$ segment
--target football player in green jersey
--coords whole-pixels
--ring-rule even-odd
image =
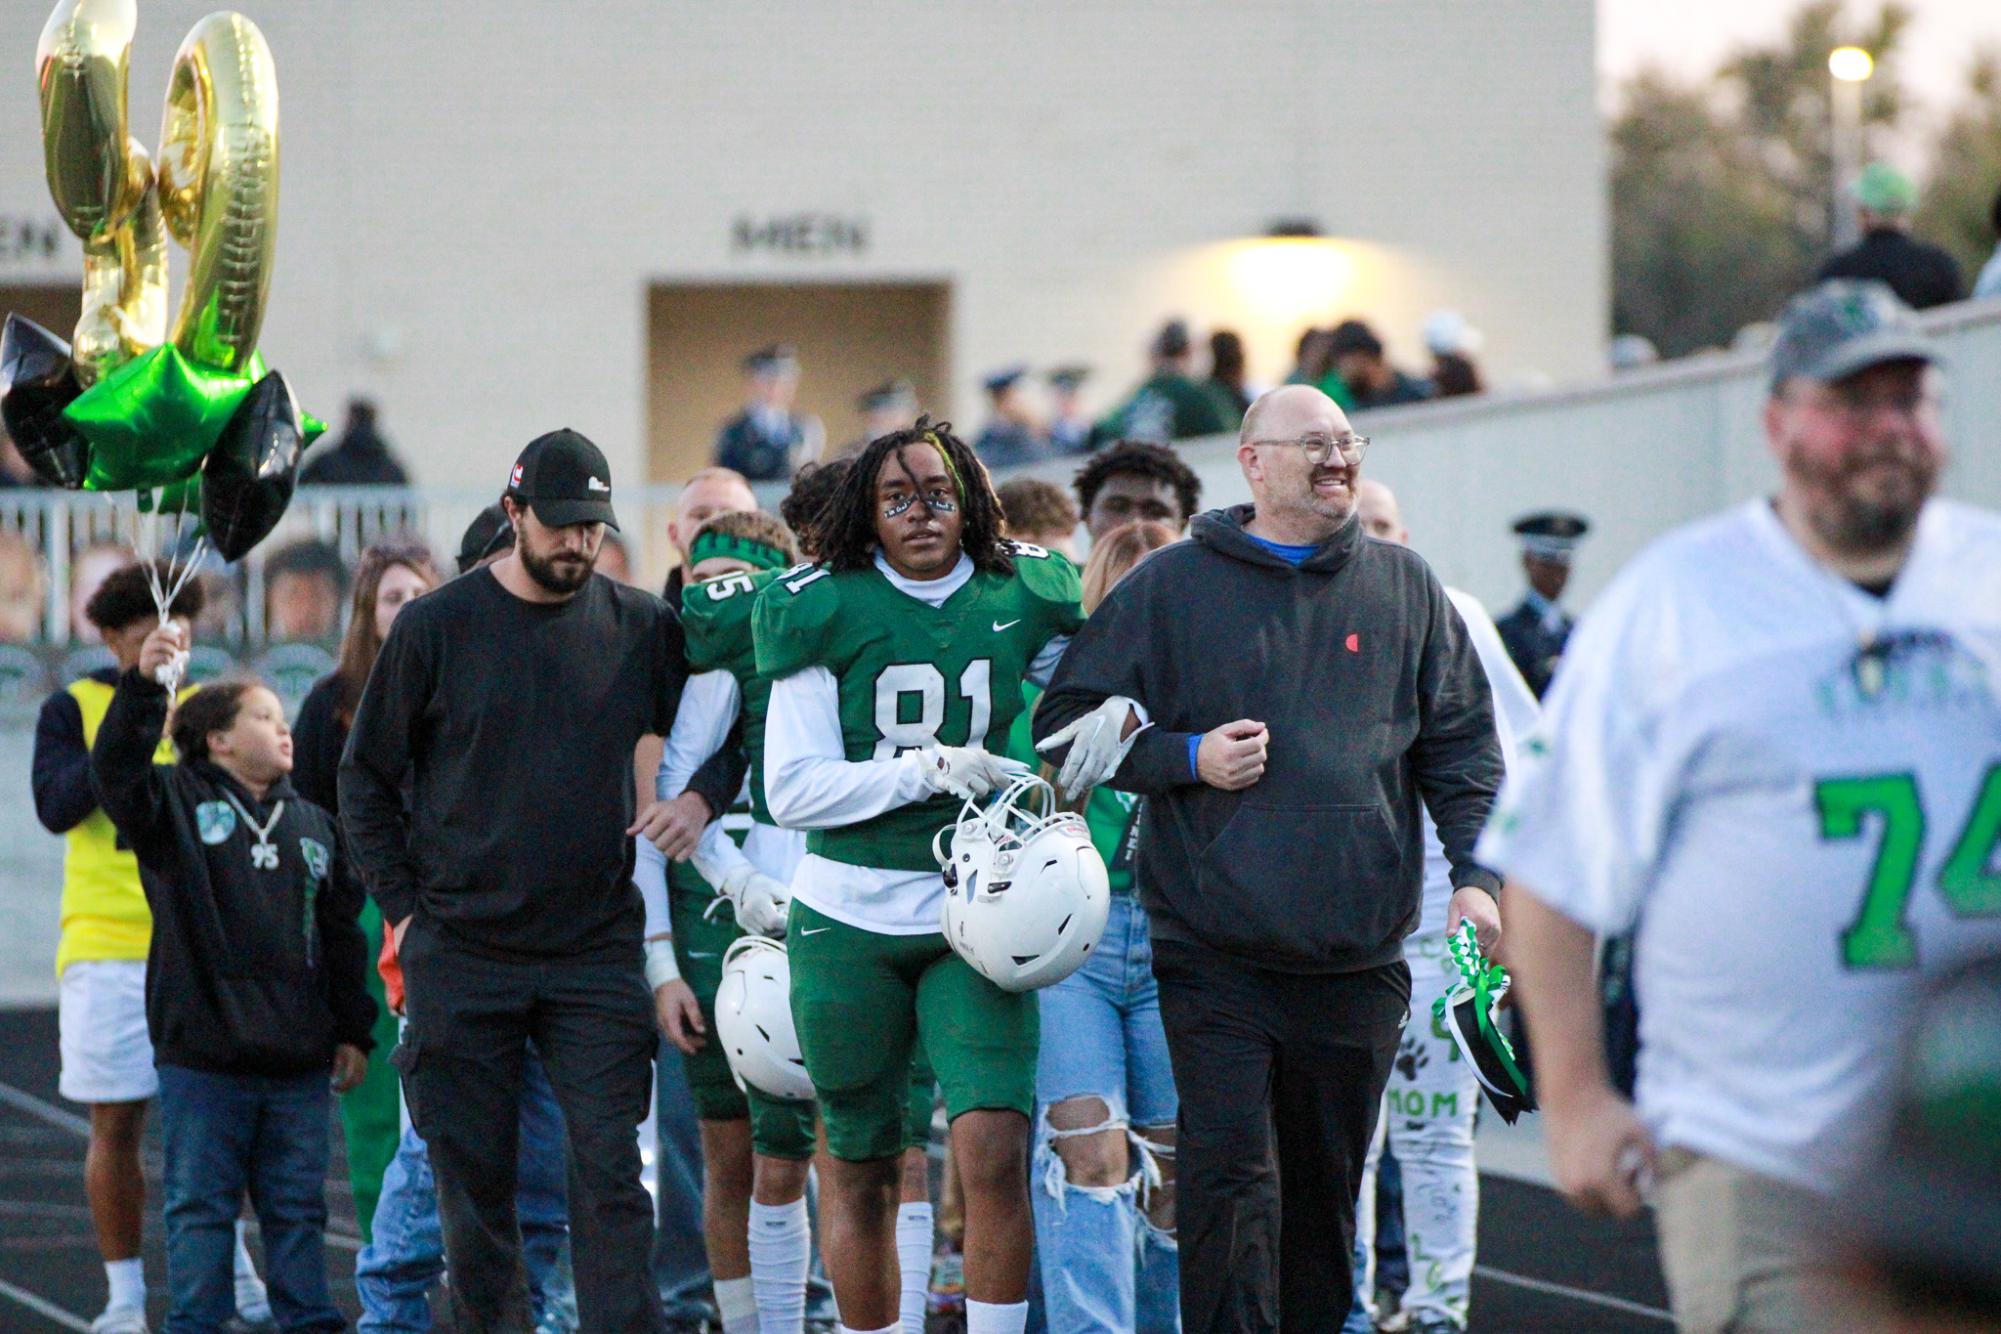
[[[750,612],[757,592],[791,561],[793,534],[767,514],[718,514],[693,536],[681,607],[692,675],[663,754],[658,792],[674,796],[742,720],[740,739],[750,752],[747,829],[740,849],[717,819],[704,831],[690,865],[674,865],[667,873],[675,938],[707,1028],[711,1028],[724,954],[744,932],[780,937],[786,929],[787,883],[804,849],[805,834],[772,825],[763,797],[761,753],[769,684],[755,674]],[[810,1240],[804,1194],[806,1163],[813,1149],[813,1105],[771,1098],[746,1081],[740,1091],[721,1051],[694,1032],[681,1037],[699,1107],[707,1170],[705,1211],[711,1227],[711,1269],[721,1277],[749,1268],[759,1328],[769,1334],[798,1333],[803,1317]],[[934,1076],[920,1056],[911,1066],[898,1234],[906,1319],[921,1324],[932,1229],[925,1155],[933,1102]]]
[[[831,1162],[823,1180],[823,1246],[844,1325],[854,1331],[892,1330],[899,1306],[890,1268],[903,1081],[913,1043],[921,1038],[942,1087],[967,1208],[965,1269],[969,1334],[1023,1330],[1031,1239],[1026,1154],[1038,1035],[1036,998],[995,987],[949,949],[940,929],[944,891],[932,837],[955,819],[962,799],[986,795],[1025,767],[1001,757],[1026,678],[1045,680],[1082,617],[1075,566],[1001,537],[1000,510],[982,464],[946,426],[918,425],[872,442],[857,459],[823,518],[824,564],[787,571],[761,593],[752,617],[758,672],[772,682],[764,765],[766,800],[779,824],[813,831],[793,882],[790,939],[794,1023],[818,1095]],[[1117,765],[1119,728],[1108,745],[1078,736],[1078,786],[1101,781]]]
[[[703,1217],[705,1240],[719,1315],[726,1331],[764,1327],[781,1334],[802,1329],[810,1244],[804,1197],[807,1171],[816,1144],[813,1104],[774,1098],[735,1077],[716,1031],[715,1005],[727,950],[740,935],[745,901],[754,884],[763,901],[757,924],[782,932],[783,879],[799,852],[797,837],[769,828],[756,865],[723,830],[728,819],[741,839],[762,798],[753,776],[748,812],[741,805],[706,828],[693,864],[667,861],[647,839],[639,840],[638,878],[649,900],[663,890],[679,978],[664,987],[663,1026],[683,1057],[696,1108],[704,1163]],[[728,607],[733,593],[746,612],[758,578],[790,565],[797,553],[790,533],[774,519],[755,511],[720,514],[691,541],[682,596],[684,633],[692,608],[704,639],[660,760],[655,796],[669,800],[685,789],[694,768],[722,745],[737,718],[740,686],[721,647],[728,638],[712,609]],[[761,719],[761,709],[744,709],[746,724]]]

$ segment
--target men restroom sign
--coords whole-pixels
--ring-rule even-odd
[[[869,250],[870,226],[868,218],[808,211],[766,216],[739,214],[731,226],[731,251],[736,254],[763,253],[800,256],[859,255]]]

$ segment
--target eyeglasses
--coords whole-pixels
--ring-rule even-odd
[[[942,487],[932,489],[921,496],[926,509],[935,514],[953,513],[959,508],[956,495],[950,490]],[[882,513],[885,518],[894,519],[906,514],[921,497],[914,493],[907,495],[900,494],[882,503]]]
[[[1352,467],[1360,464],[1371,443],[1370,437],[1353,434],[1337,437],[1313,434],[1293,439],[1251,441],[1252,446],[1275,445],[1300,447],[1309,462],[1317,466],[1324,465],[1338,453],[1342,463]]]
[[[1941,400],[1937,392],[1922,385],[1915,385],[1882,392],[1865,392],[1855,385],[1835,384],[1823,386],[1816,394],[1796,396],[1794,400],[1843,417],[1856,424],[1867,422],[1885,410],[1903,418],[1912,418],[1938,407]]]

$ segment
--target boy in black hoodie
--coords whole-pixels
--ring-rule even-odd
[[[184,647],[182,627],[170,622],[147,636],[136,669],[123,673],[92,750],[92,776],[103,808],[136,853],[154,925],[147,971],[146,1012],[159,1070],[170,1310],[166,1328],[176,1334],[218,1331],[234,1313],[232,1254],[236,1208],[247,1189],[264,1235],[272,1312],[284,1330],[341,1330],[347,1324],[330,1300],[324,1258],[330,1093],[354,1086],[365,1070],[375,1006],[365,990],[366,946],[357,922],[362,895],[327,813],[298,797],[289,783],[291,741],[278,698],[256,682],[213,683],[180,704],[172,729],[180,763],[153,764],[169,700],[155,674]]]

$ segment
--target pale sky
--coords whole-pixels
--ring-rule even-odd
[[[1782,32],[1802,0],[1597,0],[1599,68],[1603,80],[1616,81],[1650,59],[1676,72],[1693,75],[1710,72],[1727,52],[1739,44],[1769,40]],[[1970,53],[1983,45],[2001,50],[2001,0],[1908,0],[1915,17],[1906,37],[1904,70],[1908,86],[1920,97],[1924,113],[1935,115],[1962,92]],[[1847,0],[1847,13],[1860,20],[1876,12],[1879,0]]]

